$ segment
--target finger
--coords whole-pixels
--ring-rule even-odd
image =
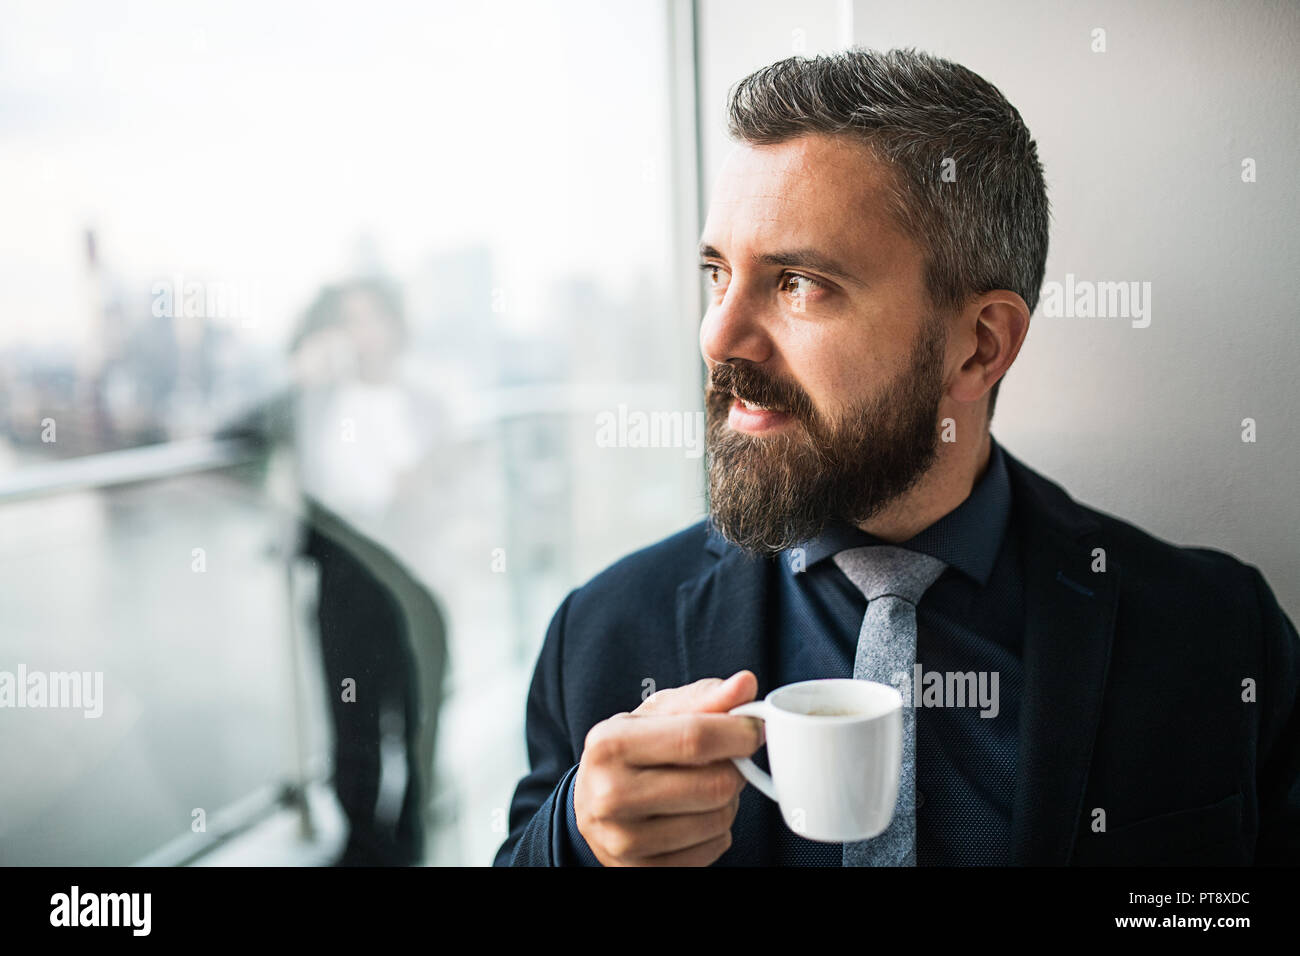
[[[709,866],[732,845],[732,835],[730,829],[718,836],[692,847],[671,853],[648,857],[638,861],[641,866],[667,867],[682,866],[698,867]]]
[[[628,861],[685,850],[713,839],[728,831],[735,817],[737,805],[729,804],[714,810],[697,814],[685,814],[648,818],[631,827],[619,828],[618,832],[605,838],[605,848],[615,856]]]
[[[710,712],[724,712],[754,699],[757,693],[757,680],[751,671],[741,670],[724,681],[717,678],[707,678],[682,687],[665,689],[650,696],[634,711],[634,715]]]
[[[618,723],[617,732],[603,735],[602,748],[592,757],[599,760],[614,759],[631,766],[650,766],[673,765],[697,766],[729,758],[750,756],[762,745],[762,722],[756,718],[705,713],[628,718]]]
[[[737,799],[747,782],[729,759],[697,767],[666,767],[630,768],[617,808],[606,816],[611,819],[628,820],[663,815],[702,813],[722,808]]]

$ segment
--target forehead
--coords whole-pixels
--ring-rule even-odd
[[[738,144],[728,156],[716,181],[703,239],[713,244],[766,246],[779,243],[814,247],[869,248],[903,241],[888,211],[890,174],[865,145],[845,139],[819,135],[809,135],[775,145]]]

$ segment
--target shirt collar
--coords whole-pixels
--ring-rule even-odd
[[[966,499],[955,509],[913,537],[897,546],[931,555],[962,572],[981,586],[987,583],[1006,531],[1011,506],[1011,490],[1003,453],[997,441],[990,436],[991,449],[987,469]],[[803,562],[787,562],[791,568],[807,568],[845,549],[887,543],[846,522],[835,522],[816,538],[799,546],[803,549]]]

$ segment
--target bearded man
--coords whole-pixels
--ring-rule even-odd
[[[700,262],[710,295],[699,338],[707,375],[710,518],[615,564],[563,600],[545,637],[527,703],[530,770],[517,787],[497,865],[910,865],[1235,864],[1300,861],[1300,641],[1258,569],[1219,551],[1177,547],[1079,503],[1003,449],[989,432],[999,384],[1022,346],[1044,277],[1050,211],[1036,146],[1016,109],[990,84],[964,67],[917,51],[860,51],[780,61],[740,81],[729,101],[729,128],[736,145],[719,177],[701,239]],[[823,677],[890,681],[904,692],[903,757],[897,804],[887,830],[874,839],[841,845],[804,838],[732,762],[761,752],[762,722],[727,712],[786,684]],[[923,674],[993,676],[997,706],[923,705],[907,681]]]

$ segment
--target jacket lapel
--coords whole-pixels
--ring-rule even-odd
[[[685,684],[707,677],[725,678],[741,669],[750,669],[758,678],[758,699],[771,692],[766,634],[770,562],[747,554],[729,543],[710,527],[706,549],[719,558],[705,572],[682,583],[678,588],[676,614],[678,652]]]
[[[1083,805],[1091,757],[1101,710],[1114,629],[1120,570],[1096,522],[1057,486],[1006,454],[1025,569],[1024,697],[1020,706],[1018,760],[1012,821],[1011,858],[1015,865],[1068,865],[1079,825],[1087,810]],[[1106,548],[1106,572],[1092,572],[1094,547]]]
[[[751,556],[724,540],[710,525],[706,549],[718,558],[706,571],[683,582],[678,588],[676,613],[678,652],[684,684],[708,677],[726,678],[740,669],[750,669],[758,679],[757,700],[771,692],[768,602],[773,562]],[[783,825],[777,806],[751,786],[742,791],[739,811],[733,826],[735,844],[717,861],[723,865],[761,866],[774,864],[777,842],[773,837]]]

